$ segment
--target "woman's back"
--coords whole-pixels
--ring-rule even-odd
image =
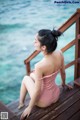
[[[44,76],[50,75],[50,74],[54,73],[60,69],[62,64],[62,58],[61,51],[59,50],[57,50],[51,54],[50,53],[50,57],[49,54],[47,58],[45,55],[45,58],[41,59],[43,60],[39,62],[38,65],[42,67],[43,75]]]
[[[54,103],[58,100],[60,95],[60,90],[58,85],[57,87],[57,84],[55,82],[56,77],[59,72],[59,67],[57,71],[56,69],[56,71],[52,73],[52,71],[46,73],[49,75],[47,75],[45,74],[41,79],[42,83],[41,88],[41,94],[40,94],[38,103],[40,104],[37,104],[43,107],[48,106],[53,103]],[[47,68],[47,70],[45,69],[47,72],[48,70]],[[46,68],[49,66],[45,67]]]

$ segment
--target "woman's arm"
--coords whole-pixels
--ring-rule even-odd
[[[61,52],[61,60],[62,58],[61,62],[62,60],[60,72],[62,80],[62,84],[64,87],[65,83],[66,75],[65,71],[64,58]]]
[[[62,80],[62,86],[65,87],[65,86],[69,88],[70,89],[74,88],[73,87],[65,83],[66,77],[65,68],[64,61],[64,57],[61,52],[62,60],[62,62],[60,72]]]
[[[33,95],[30,101],[29,106],[31,108],[31,110],[37,101],[39,94],[40,96],[41,86],[41,82],[43,82],[39,79],[42,78],[42,71],[41,67],[37,64],[36,63],[35,70],[35,90],[33,91]]]

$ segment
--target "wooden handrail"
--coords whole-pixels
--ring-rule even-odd
[[[70,67],[76,63],[76,61],[74,60],[72,61],[66,65],[65,64],[65,69],[69,68]]]
[[[80,8],[79,9],[78,7],[77,12],[80,13]]]
[[[78,15],[79,12],[80,14],[80,9],[77,9],[76,13],[75,13],[62,25],[58,30],[62,31],[60,32],[65,32],[70,26],[76,22],[76,21],[80,16],[76,16]]]
[[[36,50],[25,60],[24,61],[25,65],[26,64],[30,61],[41,52],[38,51]]]
[[[80,63],[80,58],[78,58],[77,62]]]
[[[62,48],[61,51],[64,52],[70,48],[74,45],[76,46],[75,48],[76,48],[75,54],[78,50],[78,53],[80,50],[79,49],[80,49],[80,45],[78,46],[78,44],[80,43],[78,40],[80,39],[79,34],[80,36],[80,24],[79,26],[80,18],[80,9],[77,9],[77,10],[63,25],[57,30],[61,30],[59,31],[64,32],[71,26],[75,23],[77,23],[77,29],[75,30],[79,30],[78,31],[76,35],[76,38],[65,46],[65,47]],[[30,61],[40,53],[40,52],[35,50],[28,58],[24,60],[24,63],[26,64],[26,68],[28,75],[30,72]],[[79,52],[76,56],[74,61],[71,62],[65,66],[65,69],[71,66],[71,65],[75,65],[76,66],[75,69],[78,68],[80,72],[80,70],[78,66],[77,67],[78,63],[80,67],[80,65],[79,62],[80,64],[80,54]],[[75,71],[75,74],[77,74],[77,71]],[[79,47],[78,48],[77,50],[77,46]],[[76,76],[75,80],[77,78]],[[79,72],[78,73],[79,75]]]
[[[70,48],[74,45],[75,45],[76,41],[77,40],[74,40],[72,41],[66,45],[66,46],[61,49],[62,52],[64,52]]]
[[[80,63],[80,58],[76,59],[78,60],[74,60],[69,63],[66,65],[65,64],[65,69],[66,69],[77,63]]]

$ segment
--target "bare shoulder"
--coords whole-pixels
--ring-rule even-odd
[[[53,56],[57,58],[58,59],[63,59],[64,58],[63,54],[61,50],[56,50],[53,54]]]
[[[62,51],[61,50],[57,50],[59,53],[63,55]]]
[[[39,63],[35,64],[35,75],[39,77],[40,78],[42,78],[43,72],[43,67],[41,63],[42,62],[37,62]]]
[[[39,62],[35,64],[35,68],[40,68],[40,62]]]
[[[58,52],[62,58],[64,58],[63,54],[61,50],[58,50]]]
[[[35,64],[35,68],[38,69],[42,70],[43,68],[43,62],[41,61]]]
[[[62,61],[62,68],[64,68],[64,56],[61,50],[59,50]]]
[[[60,62],[61,66],[64,64],[64,56],[62,51],[61,50],[57,50],[56,53],[57,59],[58,57],[58,62]]]

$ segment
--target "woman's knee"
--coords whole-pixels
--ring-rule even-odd
[[[24,83],[25,84],[27,80],[29,77],[30,76],[25,75],[22,81],[22,83]]]

